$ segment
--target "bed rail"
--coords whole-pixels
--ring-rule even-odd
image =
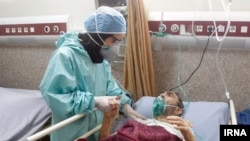
[[[103,124],[101,124],[97,126],[88,132],[84,134],[75,140],[73,141],[77,141],[78,139],[85,138],[89,137],[91,135],[97,131],[100,130],[100,129],[102,125]]]
[[[231,118],[231,124],[233,125],[237,125],[237,121],[235,108],[234,103],[232,99],[229,99],[230,112]]]
[[[71,123],[85,116],[83,115],[85,114],[78,114],[58,123],[43,130],[37,133],[26,138],[26,141],[38,141],[36,140],[40,139],[45,136],[50,134],[50,133]],[[77,139],[84,138],[85,138],[89,136],[97,131],[101,128],[101,124],[97,126],[88,132],[84,134],[80,137]],[[98,109],[96,108],[95,108],[94,111]]]
[[[36,141],[47,135],[48,135],[52,132],[64,126],[68,125],[68,124],[81,118],[84,117],[84,114],[78,114],[58,123],[43,130],[37,133],[26,138],[27,141]],[[233,125],[237,125],[237,120],[236,116],[235,107],[234,103],[232,99],[229,99],[230,113],[230,120],[229,124]],[[88,132],[77,138],[75,141],[82,138],[86,138],[94,133],[100,129],[102,125],[100,124]],[[97,110],[97,108],[96,108],[93,110]]]

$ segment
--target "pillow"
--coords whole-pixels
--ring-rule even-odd
[[[134,103],[134,107],[135,111],[136,111],[141,114],[148,118],[152,118],[152,110],[153,102],[155,97],[148,96],[144,96],[142,97],[137,101]]]
[[[186,111],[184,115],[185,119],[190,121],[193,127],[193,130],[195,134],[197,141],[219,141],[220,130],[220,125],[227,124],[230,118],[230,111],[228,103],[224,102],[212,102],[202,101],[199,101],[195,102],[184,102],[184,105],[186,105]],[[148,118],[152,118],[152,108],[153,102],[155,97],[147,96],[143,96],[145,97],[141,97],[138,101],[136,101],[134,105],[134,109],[139,113],[143,115]]]

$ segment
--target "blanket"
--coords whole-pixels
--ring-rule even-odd
[[[154,125],[155,126],[149,126],[133,120],[128,120],[116,133],[108,137],[101,140],[102,141],[181,141],[181,139],[177,136],[168,131],[164,128],[163,127]]]

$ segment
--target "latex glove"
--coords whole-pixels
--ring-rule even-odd
[[[147,118],[135,111],[130,105],[126,104],[124,104],[123,109],[123,113],[127,116],[135,120],[146,120]]]
[[[111,110],[117,107],[119,107],[120,103],[120,96],[98,96],[94,98],[95,100],[95,106],[100,110],[104,112],[108,112],[113,111]]]

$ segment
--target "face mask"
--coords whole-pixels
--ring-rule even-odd
[[[159,115],[163,114],[164,111],[167,110],[167,107],[176,107],[177,109],[177,106],[167,104],[163,97],[162,96],[158,96],[158,98],[157,96],[153,102],[153,109],[152,107],[153,116],[161,116]]]
[[[102,50],[106,51],[110,49],[111,48],[107,45],[103,45],[102,48]]]
[[[165,110],[165,104],[166,104],[164,100],[161,96],[158,96],[158,98],[157,96],[153,102],[153,107],[152,112],[153,110],[153,116],[160,116]]]
[[[107,50],[111,47],[107,45],[100,36],[101,35],[97,34],[100,39],[103,43],[103,45],[102,47],[101,45],[102,49]]]

